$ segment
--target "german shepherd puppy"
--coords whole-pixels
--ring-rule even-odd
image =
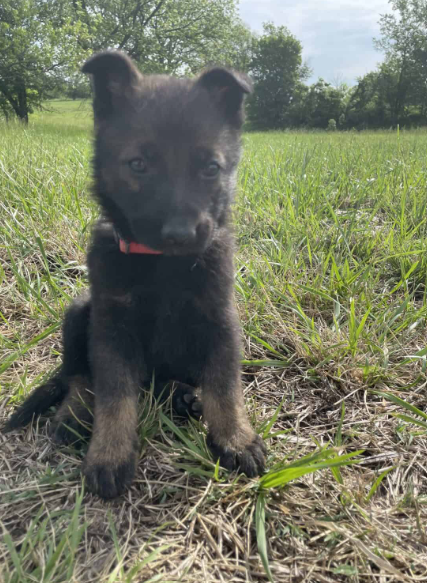
[[[126,54],[110,51],[94,55],[82,69],[93,77],[95,130],[94,193],[103,213],[95,227],[88,255],[90,294],[75,300],[65,315],[63,330],[64,357],[60,373],[33,393],[8,421],[7,431],[22,426],[54,404],[61,403],[54,421],[54,437],[60,443],[72,442],[91,418],[91,394],[94,399],[93,429],[83,471],[89,489],[103,498],[117,497],[132,483],[137,463],[137,406],[140,387],[149,385],[154,375],[157,394],[173,384],[173,404],[179,413],[198,414],[199,408],[195,387],[200,389],[202,415],[208,426],[208,444],[221,466],[255,476],[264,471],[265,445],[251,427],[244,408],[240,364],[240,329],[234,301],[233,238],[230,223],[230,207],[235,189],[245,94],[251,91],[249,78],[224,68],[209,69],[195,80],[158,76],[143,76]]]

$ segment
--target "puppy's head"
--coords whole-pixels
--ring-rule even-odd
[[[240,132],[243,121],[243,104],[245,95],[251,91],[249,78],[221,67],[210,69],[193,80],[161,76],[143,76],[127,56],[119,52],[104,52],[93,56],[82,68],[93,77],[96,144],[94,161],[96,195],[107,214],[126,240],[139,242],[170,255],[199,254],[206,249],[227,217],[227,210],[234,192],[236,172],[240,154]]]

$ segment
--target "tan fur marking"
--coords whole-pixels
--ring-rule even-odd
[[[218,398],[218,396],[210,392],[202,390],[202,398],[203,416],[206,420],[211,434],[216,444],[225,448],[229,448],[240,451],[252,442],[255,436],[255,432],[251,427],[244,407],[243,396],[232,392],[225,397]]]
[[[114,404],[108,407],[104,406],[102,402],[97,404],[95,415],[95,420],[93,434],[86,460],[87,465],[96,464],[105,464],[113,466],[117,466],[126,461],[132,453],[135,447],[136,441],[137,413],[137,397],[124,396],[118,399]]]

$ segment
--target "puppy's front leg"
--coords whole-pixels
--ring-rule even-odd
[[[93,432],[85,462],[83,472],[89,489],[103,498],[113,498],[123,493],[133,479],[137,462],[137,403],[139,382],[141,371],[141,352],[124,324],[124,317],[111,309],[101,314],[99,310],[94,310],[90,340],[91,348],[91,363],[94,377],[95,413]]]
[[[249,477],[253,477],[263,473],[265,466],[265,459],[266,449],[262,440],[251,427],[245,409],[241,383],[240,358],[237,334],[230,333],[229,335],[222,330],[221,343],[215,342],[215,350],[208,361],[203,375],[202,388],[202,401],[203,415],[209,427],[208,443],[216,461],[219,457],[221,466],[229,470],[238,469]]]

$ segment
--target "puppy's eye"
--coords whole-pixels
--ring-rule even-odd
[[[129,162],[129,165],[132,170],[137,173],[143,173],[147,172],[147,165],[144,159],[140,158],[135,158]]]
[[[201,174],[203,178],[215,178],[219,174],[220,168],[219,164],[215,161],[211,161],[201,170]]]

